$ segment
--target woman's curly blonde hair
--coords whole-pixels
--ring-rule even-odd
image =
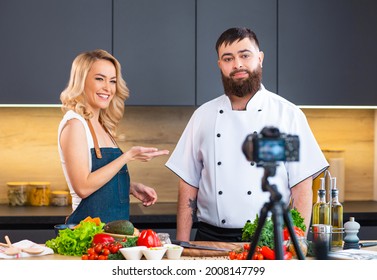
[[[124,102],[129,96],[129,90],[122,76],[121,70],[121,66],[117,59],[105,50],[99,49],[82,53],[75,58],[72,64],[69,82],[66,88],[61,92],[60,99],[62,103],[62,108],[63,113],[72,110],[81,115],[83,118],[88,119],[92,118],[93,114],[88,109],[86,105],[86,100],[84,92],[85,81],[88,73],[94,62],[102,59],[110,61],[115,66],[116,72],[116,92],[107,109],[100,110],[99,121],[112,136],[116,137],[116,128],[124,113]]]

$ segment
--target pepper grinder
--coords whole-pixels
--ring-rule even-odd
[[[360,227],[359,223],[355,221],[354,217],[350,217],[349,221],[344,224],[344,229],[345,233],[343,249],[359,249],[359,239],[357,235],[359,231]]]

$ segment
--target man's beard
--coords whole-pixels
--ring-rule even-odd
[[[255,71],[251,72],[245,69],[241,70],[247,72],[249,75],[249,77],[245,79],[235,80],[232,77],[233,74],[241,71],[239,70],[231,72],[229,78],[225,76],[221,72],[224,91],[227,96],[231,96],[234,95],[239,97],[243,97],[250,94],[253,96],[261,87],[262,75],[262,69],[259,65]]]

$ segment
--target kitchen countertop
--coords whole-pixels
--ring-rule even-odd
[[[71,210],[71,206],[64,207],[52,206],[44,206],[40,207],[32,206],[25,206],[21,207],[15,206],[9,206],[5,204],[0,204],[0,222],[2,229],[51,229],[52,225],[64,223],[66,216],[70,214]],[[148,224],[149,227],[162,228],[175,228],[176,220],[176,202],[161,202],[149,207],[145,207],[138,203],[131,203],[130,208],[130,220],[137,226]],[[362,226],[377,226],[377,201],[347,201],[342,203],[344,208],[344,222],[348,221],[351,216]]]
[[[228,260],[228,253],[226,252],[221,254],[217,254],[217,251],[193,250],[198,251],[197,254],[190,255],[190,253],[184,254],[184,250],[180,259],[181,260],[217,260],[215,259],[224,260]],[[11,260],[81,260],[81,257],[77,256],[69,256],[61,255],[54,253],[54,254],[39,256],[32,256],[23,258],[13,259]],[[190,241],[191,244],[195,244],[215,247],[220,248],[227,248],[232,250],[241,247],[243,243],[218,242],[194,241]],[[360,251],[365,251],[373,253],[377,251],[377,246],[372,246],[370,247],[360,248]],[[363,240],[360,242],[374,242],[377,240]],[[310,256],[306,256],[305,259],[310,260],[316,259]],[[333,259],[340,259],[336,257],[333,254]],[[165,255],[162,260],[167,260]],[[145,260],[144,256],[140,261]],[[200,251],[203,253],[198,253]],[[336,252],[331,253],[337,253]]]

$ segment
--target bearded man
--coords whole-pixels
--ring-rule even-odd
[[[198,226],[194,240],[240,242],[242,237],[242,229],[247,221],[253,221],[269,198],[269,193],[262,190],[263,169],[247,160],[241,148],[246,136],[251,133],[258,133],[265,127],[270,126],[278,128],[282,133],[298,135],[300,140],[300,160],[296,162],[282,162],[277,166],[275,176],[270,178],[270,182],[275,185],[286,203],[290,202],[300,213],[304,219],[308,229],[310,224],[312,209],[312,180],[327,168],[328,164],[308,124],[304,113],[295,105],[280,96],[265,89],[262,83],[262,67],[264,54],[259,48],[259,44],[256,34],[248,28],[230,28],[221,34],[216,44],[216,48],[225,94],[202,105],[194,112],[166,165],[171,170],[179,177],[177,220],[177,230],[176,239],[189,241],[193,224],[197,221]]]

